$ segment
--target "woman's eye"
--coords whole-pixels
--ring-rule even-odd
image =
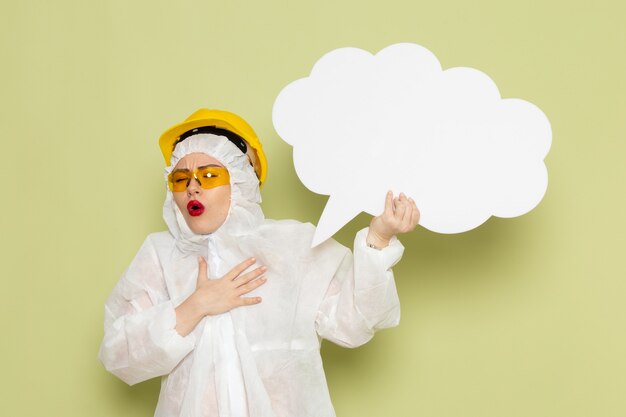
[[[174,179],[175,184],[176,183],[180,183],[185,182],[188,180],[185,178],[178,178]]]

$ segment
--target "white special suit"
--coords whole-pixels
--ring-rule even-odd
[[[335,415],[330,399],[320,356],[320,339],[324,338],[346,347],[358,346],[370,340],[376,330],[397,325],[400,317],[400,306],[391,268],[401,257],[404,248],[395,237],[388,247],[378,250],[365,246],[366,228],[356,235],[353,255],[348,249],[331,239],[313,249],[309,248],[315,227],[294,221],[265,220],[259,205],[260,197],[257,178],[245,155],[224,137],[200,133],[176,145],[166,176],[179,159],[192,152],[204,152],[218,159],[229,171],[231,178],[231,203],[227,219],[217,231],[208,235],[196,235],[188,228],[168,189],[163,215],[170,231],[150,234],[107,300],[105,306],[105,334],[98,356],[108,370],[130,385],[162,375],[161,389],[155,417],[329,417]],[[267,266],[267,282],[246,296],[262,296],[261,304],[236,308],[220,315],[205,317],[188,336],[182,337],[176,331],[175,308],[196,289],[199,254],[208,260],[210,278],[222,276],[246,258],[255,257],[260,265]]]

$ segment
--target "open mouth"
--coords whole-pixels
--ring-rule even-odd
[[[198,216],[202,214],[204,212],[205,208],[202,203],[196,200],[192,200],[188,202],[187,207],[188,213],[192,216]]]

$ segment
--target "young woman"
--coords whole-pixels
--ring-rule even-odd
[[[248,124],[233,113],[202,109],[164,133],[160,141],[166,164],[167,191],[163,212],[169,231],[149,235],[105,304],[105,334],[99,355],[107,370],[131,385],[161,375],[162,385],[155,416],[290,417],[313,417],[334,416],[320,357],[320,337],[350,348],[366,343],[378,329],[394,326],[399,322],[400,308],[391,267],[399,260],[404,249],[394,235],[415,229],[420,215],[413,201],[402,194],[396,198],[388,193],[384,213],[372,219],[370,227],[356,234],[353,253],[332,239],[310,249],[314,226],[290,220],[276,221],[265,219],[261,210],[259,185],[265,180],[267,164],[260,142]]]

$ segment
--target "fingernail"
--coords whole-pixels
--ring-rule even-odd
[[[267,270],[267,267],[263,266],[262,267],[261,265],[260,270],[264,272],[265,271]]]
[[[253,257],[248,260],[251,262],[256,262],[256,258]]]

